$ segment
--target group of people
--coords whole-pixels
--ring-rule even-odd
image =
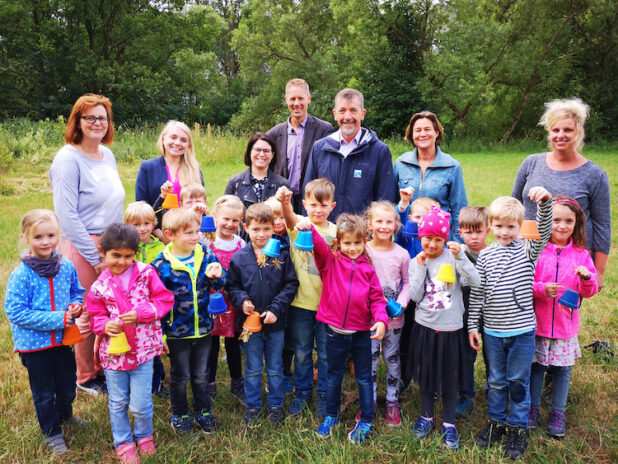
[[[571,367],[578,356],[579,311],[558,302],[567,288],[577,291],[579,298],[591,297],[602,287],[610,240],[608,179],[603,170],[580,154],[588,108],[579,98],[549,102],[542,121],[549,133],[550,152],[528,157],[519,170],[511,197],[499,197],[488,207],[468,206],[461,165],[440,148],[445,133],[437,117],[428,111],[412,115],[405,135],[415,149],[400,156],[393,167],[390,150],[372,131],[361,126],[365,113],[362,93],[346,88],[336,95],[333,113],[338,129],[308,114],[309,86],[300,78],[287,84],[285,97],[290,113],[289,120],[251,138],[244,157],[248,169],[231,178],[222,197],[209,207],[189,128],[176,120],[167,123],[157,143],[162,156],[142,163],[136,180],[135,201],[123,211],[125,195],[112,152],[101,144],[113,141],[112,106],[106,97],[87,93],[76,102],[67,123],[64,147],[57,153],[50,171],[55,211],[32,210],[22,220],[21,238],[28,247],[7,285],[5,308],[12,326],[15,348],[28,371],[38,422],[53,452],[67,452],[61,426],[65,421],[83,422],[71,413],[76,388],[91,394],[108,393],[114,447],[121,462],[134,462],[155,452],[152,423],[152,393],[163,393],[165,372],[159,356],[169,353],[171,424],[177,433],[189,433],[194,421],[204,434],[217,431],[212,409],[220,344],[223,336],[230,376],[230,392],[245,405],[245,421],[250,427],[259,424],[262,407],[262,370],[267,369],[267,418],[276,425],[285,419],[284,392],[295,391],[286,413],[292,416],[310,408],[314,385],[314,349],[317,353],[316,414],[323,418],[316,434],[327,439],[340,420],[341,388],[347,363],[352,362],[361,404],[349,440],[362,444],[373,430],[377,403],[377,369],[381,352],[386,366],[386,424],[401,426],[399,395],[413,379],[420,387],[421,410],[411,432],[422,439],[434,428],[434,402],[443,397],[442,437],[447,448],[459,449],[455,419],[470,412],[474,403],[474,362],[482,344],[487,377],[488,423],[475,439],[477,446],[490,447],[506,436],[505,455],[516,459],[526,452],[528,429],[538,425],[544,373],[552,373],[553,396],[548,428],[551,436],[564,437],[566,400]],[[537,220],[539,236],[524,239],[517,237],[524,218]],[[63,334],[75,325],[84,339],[73,347],[63,344]],[[208,304],[220,292],[228,310],[213,318]],[[242,332],[246,318],[256,312],[261,320],[261,331]],[[294,247],[299,235],[311,233],[313,252]],[[212,214],[217,230],[201,233],[202,216]],[[178,196],[180,208],[166,209],[164,200],[170,193]],[[111,347],[121,335],[128,341],[124,352]],[[190,380],[193,394],[192,413],[186,395]],[[277,240],[278,253],[268,252],[272,238]],[[486,239],[491,229],[497,242],[487,246]],[[128,410],[136,421],[132,430]]]

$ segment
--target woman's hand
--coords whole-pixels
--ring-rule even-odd
[[[273,313],[270,311],[266,311],[259,316],[264,319],[263,322],[265,324],[272,324],[276,322],[277,320],[277,316]]]
[[[544,188],[536,186],[538,187],[533,187],[529,190],[528,195],[531,201],[538,204],[539,203],[545,202],[551,198],[551,193]]]
[[[168,181],[167,181],[163,184],[162,184],[160,189],[162,198],[165,198],[167,194],[172,193],[173,193],[173,186],[172,182]]]
[[[553,282],[550,282],[545,284],[545,293],[548,298],[555,298],[557,295],[559,289],[564,288],[563,286]]]
[[[132,310],[128,312],[119,316],[119,318],[124,324],[129,325],[133,325],[137,323],[137,312],[134,310]]]

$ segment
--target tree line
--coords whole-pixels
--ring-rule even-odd
[[[618,117],[618,17],[615,0],[196,0],[96,0],[89,2],[73,0],[1,0],[0,5],[0,119],[19,117],[41,119],[67,115],[76,98],[87,92],[103,93],[112,99],[117,123],[131,125],[175,119],[226,126],[235,131],[265,130],[288,117],[283,98],[286,80],[300,76],[309,83],[313,97],[309,112],[323,119],[332,120],[333,97],[340,88],[353,87],[365,93],[366,124],[383,137],[402,134],[412,113],[429,108],[439,116],[451,137],[466,137],[497,141],[532,135],[546,100],[577,95],[592,106],[592,116],[587,128],[588,138],[613,138]]]

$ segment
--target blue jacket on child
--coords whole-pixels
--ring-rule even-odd
[[[162,321],[163,332],[169,338],[199,338],[210,334],[213,328],[213,317],[208,311],[208,306],[210,299],[210,289],[218,290],[225,285],[227,277],[226,271],[222,268],[222,277],[210,280],[206,275],[206,268],[210,263],[220,263],[210,248],[200,243],[195,246],[193,270],[170,252],[174,243],[169,243],[165,249],[151,264],[157,271],[165,287],[173,293],[175,300],[173,308]]]
[[[65,312],[71,303],[82,303],[84,290],[80,285],[75,267],[70,261],[62,258],[59,272],[52,278],[45,278],[40,276],[25,263],[21,262],[12,273],[7,284],[5,303],[5,311],[10,322],[14,341],[14,350],[18,352],[25,352],[36,351],[62,345]]]

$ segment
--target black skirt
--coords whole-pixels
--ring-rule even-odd
[[[415,381],[422,390],[437,393],[458,391],[459,385],[464,383],[464,349],[467,342],[467,335],[463,329],[455,331],[436,331],[415,322],[412,329],[411,339],[408,349],[408,354],[406,370],[407,375]]]

